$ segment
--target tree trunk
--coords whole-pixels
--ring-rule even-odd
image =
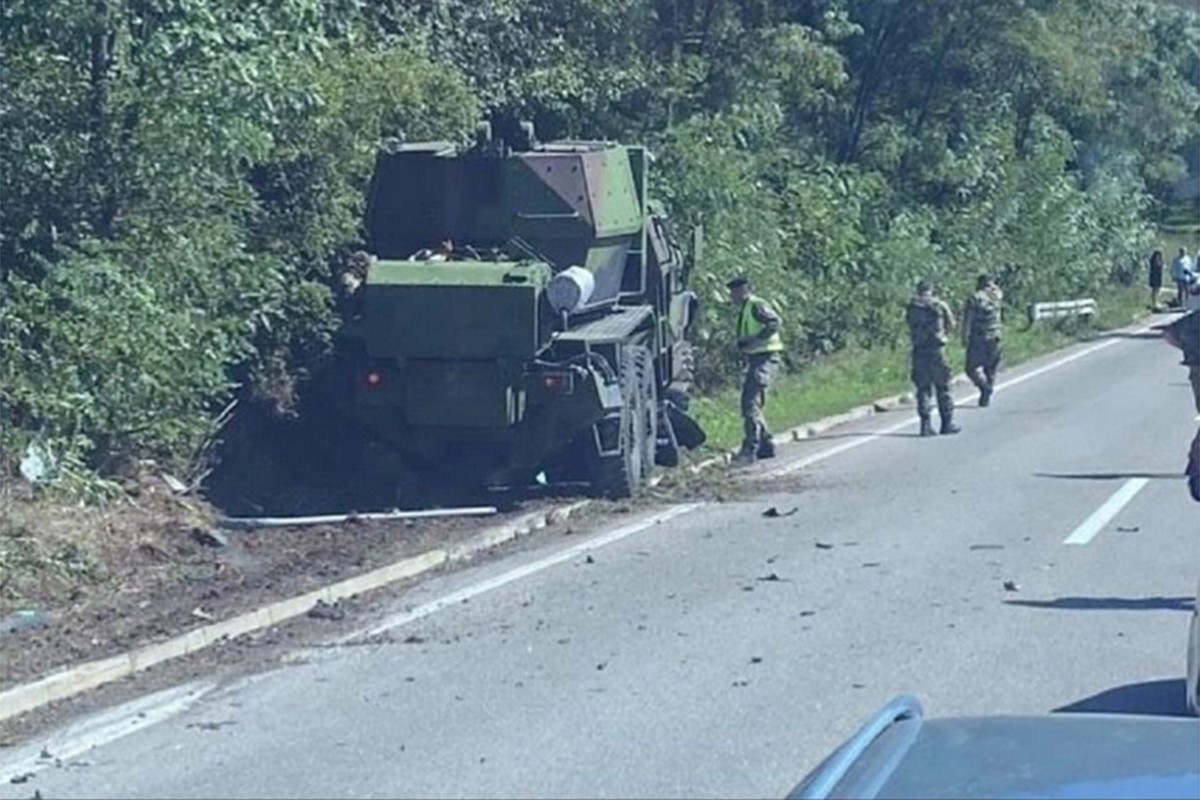
[[[111,105],[109,88],[117,33],[109,28],[108,0],[96,0],[93,7],[96,17],[96,28],[90,37],[89,82],[89,121],[92,179],[96,188],[93,226],[96,234],[104,238],[111,237],[118,210],[116,183],[117,179],[112,136]]]

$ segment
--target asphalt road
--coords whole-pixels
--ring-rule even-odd
[[[424,583],[376,627],[390,628],[391,643],[316,650],[274,672],[219,687],[153,725],[111,716],[108,723],[137,729],[122,737],[92,734],[100,746],[0,789],[4,797],[239,797],[780,797],[871,713],[898,692],[918,695],[930,716],[1071,710],[1182,714],[1187,625],[1200,571],[1198,508],[1180,478],[1194,412],[1178,354],[1159,341],[1124,337],[1072,350],[1081,357],[1037,373],[1063,354],[1001,376],[1011,382],[988,409],[960,408],[961,436],[919,440],[905,411],[881,415],[788,448],[769,468],[805,465],[767,483],[753,500],[666,509],[671,517],[640,528],[636,519],[600,538],[562,537],[540,549]],[[0,777],[28,764],[40,741],[0,756]],[[52,750],[78,750],[82,734],[45,740]],[[431,614],[421,606],[454,592],[456,601]]]

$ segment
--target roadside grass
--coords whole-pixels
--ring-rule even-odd
[[[910,391],[907,347],[845,351],[785,374],[771,390],[765,412],[772,431],[783,431],[888,396]],[[1030,326],[1021,309],[1008,309],[1004,333],[1004,369],[1079,341],[1085,341],[1104,331],[1125,326],[1148,312],[1148,293],[1141,280],[1130,287],[1113,287],[1097,297],[1098,313],[1090,323],[1071,320],[1040,323]],[[692,401],[691,412],[709,435],[705,448],[724,452],[738,447],[742,436],[739,389],[735,387]],[[947,347],[947,358],[954,372],[961,372],[965,354],[957,339]]]

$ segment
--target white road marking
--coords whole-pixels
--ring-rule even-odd
[[[600,548],[629,537],[654,526],[702,507],[706,503],[687,503],[673,506],[652,516],[597,536],[522,566],[455,591],[405,612],[392,616],[381,623],[366,630],[352,633],[338,640],[339,644],[361,639],[374,637],[433,614],[445,608],[486,593],[582,555],[588,551]]]
[[[210,682],[190,683],[131,701],[116,708],[85,720],[50,736],[42,743],[26,745],[7,754],[0,766],[0,780],[11,783],[15,777],[35,775],[48,767],[60,765],[68,767],[81,756],[94,749],[145,729],[184,712],[198,703],[215,689],[215,683]],[[43,753],[49,754],[49,758],[43,757]]]
[[[1099,531],[1113,519],[1150,481],[1145,478],[1136,478],[1128,481],[1111,496],[1064,540],[1064,544],[1085,545],[1091,541]]]

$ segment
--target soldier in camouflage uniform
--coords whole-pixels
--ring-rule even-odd
[[[989,275],[982,275],[977,279],[975,295],[968,299],[965,309],[962,334],[966,355],[966,375],[980,391],[979,406],[988,407],[995,387],[995,376],[1002,356],[1001,339],[1001,310],[1003,296],[999,287]]]
[[[956,434],[961,430],[953,421],[954,404],[949,390],[950,370],[942,352],[949,334],[955,328],[953,316],[948,306],[934,294],[930,282],[923,280],[917,283],[917,294],[908,304],[906,315],[912,346],[911,359],[911,378],[916,390],[917,408],[921,423],[920,435],[924,437],[936,435],[931,420],[930,395],[936,392],[942,434]]]
[[[737,347],[748,363],[742,388],[741,405],[744,428],[744,437],[742,447],[735,459],[736,464],[751,464],[757,459],[775,457],[775,446],[763,414],[767,390],[780,370],[784,345],[780,332],[781,319],[766,301],[753,294],[748,279],[744,276],[737,276],[727,283],[732,304],[737,308]]]

